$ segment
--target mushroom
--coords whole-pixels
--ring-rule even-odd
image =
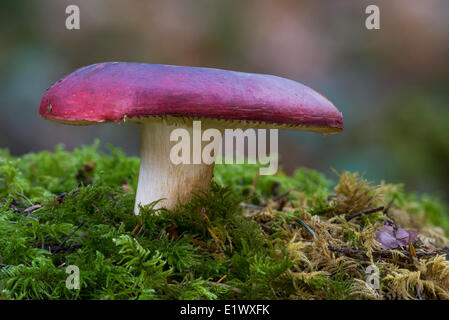
[[[157,205],[172,209],[180,202],[189,201],[193,191],[204,191],[209,188],[213,173],[214,164],[175,164],[170,161],[170,151],[173,143],[170,139],[171,132],[177,128],[184,128],[192,134],[192,120],[201,120],[203,129],[245,128],[249,127],[291,129],[311,131],[327,134],[340,132],[343,128],[342,115],[328,99],[312,89],[294,81],[270,75],[255,74],[208,68],[117,62],[106,62],[83,67],[63,78],[46,91],[40,103],[40,115],[46,119],[73,125],[84,125],[108,122],[135,121],[142,124],[141,159],[138,185],[135,203],[135,214],[139,213],[139,205],[145,205],[157,200],[164,199]]]

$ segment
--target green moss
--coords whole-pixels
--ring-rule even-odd
[[[43,152],[14,157],[4,150],[0,150],[0,299],[288,299],[296,292],[288,273],[294,263],[285,248],[285,242],[280,241],[286,223],[292,223],[305,211],[314,215],[323,215],[333,210],[326,198],[332,193],[332,182],[317,172],[307,169],[299,169],[290,177],[281,172],[274,176],[260,176],[255,188],[253,184],[257,166],[220,165],[216,167],[210,192],[196,195],[192,201],[171,211],[154,209],[154,204],[145,206],[138,217],[133,214],[133,207],[138,175],[139,158],[125,156],[119,149],[111,147],[108,153],[100,152],[98,142],[67,153],[61,145],[52,152]],[[240,203],[251,201],[256,204],[267,203],[275,197],[293,189],[302,192],[288,194],[285,199],[297,203],[298,209],[292,212],[274,212],[275,219],[268,224],[244,213]],[[449,224],[443,206],[433,198],[406,195],[399,189],[394,191],[400,205],[414,204],[413,210],[426,212],[428,221],[449,230]],[[347,298],[351,280],[338,273],[331,278],[325,277],[313,285],[327,291],[327,297],[333,299]],[[67,276],[65,269],[70,264],[80,268],[81,290],[68,290],[65,283]],[[355,232],[348,228],[341,231],[343,237],[356,244],[358,240]]]

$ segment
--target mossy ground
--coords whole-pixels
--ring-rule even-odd
[[[0,151],[0,298],[5,299],[449,299],[449,264],[447,257],[449,222],[445,208],[436,199],[404,193],[401,185],[382,184],[374,186],[355,174],[343,172],[334,183],[315,171],[299,168],[291,177],[281,173],[274,176],[256,176],[257,167],[248,165],[217,165],[210,193],[196,195],[191,202],[172,211],[154,210],[152,204],[143,208],[139,217],[132,214],[138,175],[139,159],[126,157],[119,149],[111,148],[109,154],[99,152],[97,143],[68,153],[61,146],[50,152],[28,154],[18,158],[10,156],[7,151]],[[374,239],[375,231],[388,219],[393,219],[399,227],[419,229],[420,233],[412,248],[402,248],[385,252]],[[81,290],[66,289],[66,268],[69,264],[79,266],[81,280]],[[380,290],[374,290],[366,285],[366,267],[376,265],[380,271]],[[348,221],[347,216],[383,205],[386,210],[368,214],[362,214]]]

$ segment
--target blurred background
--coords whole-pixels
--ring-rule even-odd
[[[139,125],[128,123],[117,130],[117,124],[82,127],[73,127],[42,120],[38,114],[39,102],[46,89],[63,76],[82,66],[105,61],[127,61],[212,67],[249,72],[274,74],[301,82],[325,94],[344,113],[345,129],[343,133],[325,138],[315,133],[279,131],[280,162],[285,171],[290,172],[299,165],[321,170],[335,180],[331,169],[358,171],[373,181],[404,182],[407,190],[437,194],[448,201],[449,187],[449,18],[449,0],[326,1],[322,0],[255,0],[243,1],[221,0],[166,0],[154,1],[132,0],[1,0],[0,5],[0,148],[7,148],[15,155],[53,149],[57,143],[64,143],[68,151],[82,144],[90,144],[96,139],[122,147],[129,156],[139,154]],[[67,30],[65,8],[71,4],[79,5],[81,14],[80,30]],[[371,3],[380,7],[380,30],[365,29],[366,8]]]

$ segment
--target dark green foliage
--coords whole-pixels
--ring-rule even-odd
[[[350,287],[353,280],[345,274],[341,267],[336,274],[331,277],[320,276],[308,281],[308,284],[304,283],[302,285],[308,286],[312,286],[316,289],[320,290],[324,292],[327,300],[345,300],[350,298],[349,295]]]
[[[259,165],[252,165],[244,164],[242,165],[216,165],[215,174],[215,179],[221,186],[233,186],[234,190],[243,196],[247,196],[253,188],[254,196],[253,202],[258,203],[274,196],[279,195],[290,190],[295,189],[300,190],[309,196],[315,195],[319,196],[328,195],[331,182],[318,172],[305,168],[296,169],[291,178],[282,172],[279,172],[275,175],[269,175],[259,176],[256,189],[252,185],[254,177],[259,169]],[[286,198],[294,198],[294,195],[290,195]]]
[[[133,210],[139,163],[138,158],[128,158],[119,149],[111,148],[108,154],[100,152],[97,143],[68,153],[60,146],[53,152],[43,152],[15,158],[0,149],[0,299],[287,299],[294,292],[293,283],[287,275],[292,262],[279,240],[282,225],[300,216],[300,212],[289,213],[275,212],[277,220],[268,227],[256,220],[243,214],[240,203],[251,201],[248,197],[250,190],[254,188],[252,202],[261,203],[292,189],[301,191],[299,200],[298,194],[288,194],[286,198],[308,202],[308,213],[323,214],[329,210],[326,198],[332,193],[331,182],[315,171],[299,168],[291,178],[282,173],[275,176],[260,176],[256,188],[252,185],[257,166],[217,165],[210,192],[196,195],[192,201],[171,211],[154,209],[154,203],[143,207],[139,216],[134,215]],[[430,221],[449,230],[443,207],[431,198],[414,199],[417,209],[426,212]],[[337,273],[334,278],[313,284],[327,290],[329,298],[345,299],[350,280]],[[65,271],[68,265],[79,266],[81,278],[81,290],[68,290],[64,284],[68,275]],[[410,200],[399,188],[395,194],[399,205]],[[349,230],[343,230],[348,238],[353,236]],[[225,275],[224,282],[216,284]]]

